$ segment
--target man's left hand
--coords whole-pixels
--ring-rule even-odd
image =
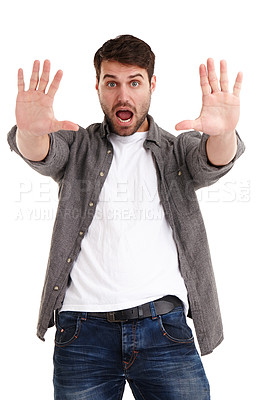
[[[227,64],[225,60],[220,60],[220,87],[219,85],[215,70],[214,60],[210,58],[207,61],[207,67],[203,64],[201,64],[199,69],[200,75],[200,83],[202,91],[202,107],[200,115],[196,120],[185,120],[175,125],[175,130],[185,130],[192,129],[203,132],[211,136],[226,135],[234,132],[239,119],[240,111],[240,101],[239,97],[243,75],[241,72],[238,73],[234,84],[233,93],[229,93],[229,88],[227,70]]]

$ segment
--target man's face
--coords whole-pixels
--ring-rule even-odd
[[[122,64],[116,61],[103,61],[101,65],[101,71],[99,83],[97,79],[96,86],[101,106],[112,132],[122,136],[127,136],[131,135],[137,131],[147,131],[149,128],[147,117],[151,99],[151,95],[155,88],[156,82],[155,76],[152,77],[151,84],[149,82],[147,71],[140,67],[133,65],[128,65]]]

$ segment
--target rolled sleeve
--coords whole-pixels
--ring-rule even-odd
[[[52,177],[55,181],[59,181],[62,177],[69,157],[69,148],[71,141],[71,136],[72,131],[58,131],[58,132],[49,134],[50,140],[50,144],[49,151],[47,155],[44,160],[40,161],[33,161],[29,160],[22,155],[19,150],[16,143],[16,134],[17,128],[15,125],[8,134],[8,142],[11,150],[16,152],[28,165],[36,171],[43,175]]]
[[[238,133],[236,131],[237,137],[237,151],[235,157],[227,164],[223,166],[215,166],[209,162],[207,154],[206,145],[209,135],[194,131],[192,132],[185,132],[183,139],[183,143],[186,150],[186,163],[190,173],[193,179],[195,189],[211,185],[217,181],[229,171],[233,166],[235,162],[243,153],[245,149],[245,146]]]

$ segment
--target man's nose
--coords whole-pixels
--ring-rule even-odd
[[[126,85],[122,85],[119,87],[118,96],[118,101],[122,103],[126,103],[128,102],[130,98],[129,89]]]

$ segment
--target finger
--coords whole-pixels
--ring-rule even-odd
[[[243,73],[241,72],[239,72],[236,79],[233,90],[233,94],[238,97],[240,93],[242,83],[243,79]]]
[[[63,75],[63,71],[59,70],[56,74],[51,84],[47,93],[48,96],[52,98],[54,98],[55,95],[59,87],[60,83],[61,80]]]
[[[211,86],[212,92],[218,92],[219,90],[218,80],[216,74],[214,63],[214,60],[210,58],[207,61],[208,79],[210,86]]]
[[[43,69],[39,84],[39,86],[38,90],[44,93],[48,84],[49,80],[50,70],[50,62],[49,60],[45,60],[43,65]]]
[[[39,79],[39,75],[40,63],[38,60],[35,60],[33,66],[32,74],[31,76],[29,89],[32,90],[36,90],[38,83]]]
[[[18,91],[19,93],[24,91],[25,87],[24,79],[23,70],[20,68],[18,71],[18,84],[17,82],[18,87]]]
[[[202,95],[205,96],[210,94],[210,87],[207,74],[206,66],[203,64],[201,64],[199,69],[200,77],[200,83],[202,91]]]
[[[67,130],[78,131],[80,126],[72,122],[68,121],[55,121],[54,125],[53,126],[53,131],[56,132],[60,130]]]
[[[221,90],[224,92],[228,92],[229,90],[228,81],[227,68],[227,64],[225,60],[221,60],[220,63],[220,82]]]
[[[184,120],[175,125],[175,128],[177,131],[182,130],[197,129],[197,124],[196,120]]]

